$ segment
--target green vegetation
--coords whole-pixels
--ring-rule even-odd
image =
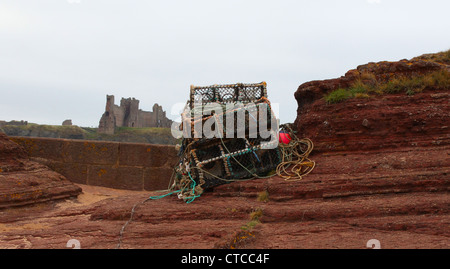
[[[436,71],[427,74],[408,77],[404,76],[394,77],[387,81],[378,81],[373,73],[364,73],[360,74],[359,79],[354,82],[349,88],[340,88],[329,93],[324,97],[326,102],[329,104],[337,103],[352,98],[369,98],[374,95],[390,94],[403,92],[407,95],[413,95],[427,89],[445,89],[450,88],[450,75],[448,71],[444,69]],[[442,52],[422,55],[411,59],[411,61],[418,60],[428,61],[443,64],[450,65],[450,50]]]
[[[249,221],[246,225],[241,226],[241,229],[244,230],[252,230],[256,225],[260,223],[260,221],[258,220],[251,220],[253,221]]]
[[[261,202],[265,202],[269,201],[269,194],[267,190],[265,190],[263,191],[258,193],[257,200],[257,201]]]
[[[241,227],[242,230],[244,230],[248,231],[253,229],[256,225],[260,223],[260,220],[258,220],[262,217],[263,213],[262,209],[258,209],[256,210],[251,212],[250,215],[250,221]]]
[[[128,142],[159,144],[169,144],[176,145],[179,141],[172,136],[170,128],[158,128],[154,127],[144,128],[136,128],[120,127],[116,129],[115,134],[105,134],[97,132],[97,128],[93,128],[74,126],[44,125],[30,123],[27,125],[20,126],[10,125],[3,126],[0,130],[10,136],[23,136],[40,137],[57,138],[74,139],[97,140],[109,141]]]
[[[261,219],[259,218],[262,217],[263,213],[262,209],[258,209],[256,210],[251,212],[250,215],[250,219],[253,221]]]
[[[341,102],[352,97],[350,91],[347,89],[340,88],[331,92],[327,95],[325,97],[325,101],[329,104]]]
[[[9,125],[3,126],[0,130],[7,134],[9,136],[21,136],[44,137],[56,138],[79,139],[84,139],[84,130],[77,126],[66,126],[46,125],[42,125],[30,123],[26,125],[17,126],[15,125]]]
[[[412,95],[421,92],[425,89],[439,89],[450,88],[450,75],[448,71],[444,70],[440,70],[423,75],[411,77],[402,77],[394,78],[386,82],[377,82],[373,74],[364,74],[348,88],[340,88],[331,92],[325,96],[325,101],[329,104],[338,103],[350,98],[369,98],[373,95],[399,93],[403,92],[408,95]]]
[[[178,144],[179,141],[173,137],[170,128],[162,128],[152,127],[140,128],[122,127],[118,127],[113,135],[107,134],[97,133],[97,130],[86,130],[90,128],[83,128],[88,132],[86,139],[97,140],[117,141],[124,142],[153,143],[151,144]]]
[[[450,48],[449,50],[437,53],[427,54],[422,55],[414,58],[411,60],[424,60],[431,61],[444,64],[450,65]]]

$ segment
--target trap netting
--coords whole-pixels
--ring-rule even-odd
[[[264,139],[259,137],[257,138],[211,139],[203,139],[186,144],[186,150],[183,154],[184,157],[177,168],[181,174],[188,172],[194,181],[205,189],[232,181],[257,177],[267,176],[270,172],[274,172],[278,164],[281,160],[280,152],[277,146],[277,141],[271,141],[271,138]],[[189,139],[183,142],[189,143]]]
[[[206,103],[213,102],[217,102],[225,104],[231,102],[240,102],[244,103],[253,102],[263,97],[267,97],[267,92],[266,88],[267,84],[264,82],[259,83],[247,84],[242,83],[232,84],[215,85],[207,86],[197,86],[191,85],[189,104],[192,109],[195,103],[198,102]]]
[[[186,106],[181,115],[182,121],[181,127],[185,138],[211,138],[220,136],[230,138],[256,137],[259,133],[266,137],[271,130],[276,130],[278,123],[269,101],[266,97],[262,97],[253,102],[249,102],[245,104],[240,102],[223,104],[218,102],[208,103],[198,103],[192,108]]]
[[[267,98],[266,82],[252,84],[242,84],[216,85],[200,87],[191,86],[190,99],[182,114],[182,128],[184,135],[180,151],[180,163],[175,167],[176,177],[173,187],[181,191],[177,194],[184,199],[190,201],[199,195],[206,189],[229,182],[267,176],[275,174],[277,166],[282,160],[278,146],[278,122]]]
[[[282,125],[280,134],[280,127],[267,98],[266,82],[252,84],[237,84],[202,86],[191,86],[190,97],[182,114],[182,123],[179,130],[184,131],[179,153],[180,159],[175,168],[175,178],[170,190],[189,203],[202,194],[205,189],[210,189],[219,185],[231,182],[278,175],[286,180],[299,180],[305,175],[309,174],[315,167],[315,162],[308,158],[313,148],[313,142],[308,139],[299,139],[289,125]],[[281,136],[288,139],[282,143],[278,143]]]

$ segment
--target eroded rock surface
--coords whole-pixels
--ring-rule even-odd
[[[318,163],[315,171],[299,181],[289,181],[276,177],[222,185],[187,204],[173,195],[156,200],[150,200],[137,206],[132,220],[124,229],[121,248],[167,248],[172,249],[213,248],[365,248],[369,239],[379,239],[382,248],[450,248],[450,237],[449,198],[448,194],[450,166],[448,162],[448,147],[442,147],[438,156],[430,147],[410,151],[406,150],[389,152],[316,154],[311,157]],[[135,192],[80,185],[84,192],[76,199],[0,211],[0,248],[66,248],[67,240],[74,239],[79,241],[82,248],[117,248],[120,230],[129,219],[132,207],[150,197],[165,194],[160,192]],[[262,212],[251,230],[245,230],[251,221],[252,212]],[[270,196],[266,202],[258,201],[258,195],[265,190]],[[423,157],[424,163],[417,159],[418,154]]]
[[[53,200],[69,198],[77,196],[81,192],[81,188],[75,185],[58,173],[54,172],[46,166],[30,160],[24,150],[18,145],[8,139],[6,135],[0,132],[0,208],[4,208],[37,203]]]

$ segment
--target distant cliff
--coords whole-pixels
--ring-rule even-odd
[[[0,127],[0,131],[2,131],[9,136],[25,136],[36,137],[57,138],[74,139],[97,140],[109,141],[126,142],[146,143],[155,144],[168,144],[173,145],[179,141],[172,136],[170,128],[155,128],[157,127],[142,128],[120,127],[116,128],[116,132],[113,134],[98,133],[96,128],[88,128],[76,126],[39,125],[37,124],[30,124],[22,126],[7,125]]]

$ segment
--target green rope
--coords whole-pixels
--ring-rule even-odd
[[[155,200],[160,199],[173,194],[181,191],[182,190],[177,190],[166,194],[158,196],[151,196],[147,199],[150,199]]]
[[[197,198],[201,196],[199,195],[195,195],[195,191],[196,183],[195,181],[191,176],[189,171],[188,174],[189,177],[192,181],[193,182],[191,186],[193,196],[189,197],[187,197],[187,199],[191,199],[186,202],[186,203],[190,203],[194,201],[196,197]]]
[[[258,176],[257,174],[252,172],[249,170],[237,160],[226,146],[221,136],[219,136],[220,139],[222,144],[226,150],[237,163],[249,173],[251,173],[249,174],[255,177],[259,177]]]

